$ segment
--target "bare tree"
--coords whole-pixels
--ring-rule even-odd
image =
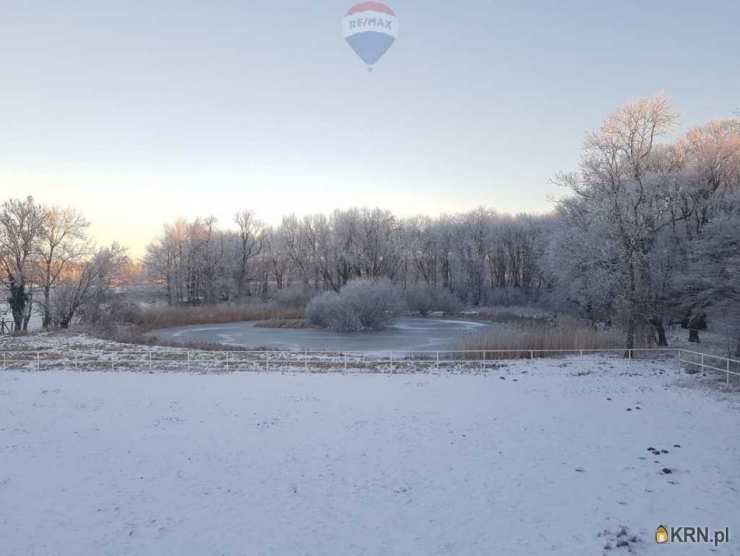
[[[253,212],[244,210],[235,215],[235,221],[238,227],[239,251],[239,264],[237,270],[237,294],[239,298],[243,297],[250,294],[249,285],[249,264],[251,260],[262,252],[264,240],[264,226],[255,217]]]
[[[39,237],[43,230],[45,213],[41,206],[30,196],[25,199],[12,199],[4,202],[0,208],[0,276],[9,290],[9,303],[14,323],[14,331],[27,330],[31,313],[34,264],[37,262],[39,249]]]
[[[55,289],[51,301],[53,323],[62,328],[68,328],[75,317],[80,316],[86,321],[93,324],[98,323],[105,313],[105,306],[109,302],[117,278],[128,261],[126,250],[114,243],[111,247],[98,250],[88,259],[83,262],[69,265],[63,278]]]
[[[69,265],[80,259],[90,249],[86,244],[87,239],[86,232],[89,224],[77,210],[70,208],[49,207],[44,210],[44,217],[39,239],[40,269],[40,284],[43,294],[43,300],[41,304],[43,312],[42,326],[46,329],[52,325],[52,314],[50,305],[51,293],[57,282]]]
[[[290,261],[286,246],[285,237],[281,229],[276,229],[270,228],[265,231],[265,239],[264,243],[266,255],[268,262],[268,272],[271,273],[273,279],[278,290],[282,290],[287,284],[287,280],[290,267]]]

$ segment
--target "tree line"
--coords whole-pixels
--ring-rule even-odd
[[[218,228],[214,219],[181,220],[166,226],[163,235],[148,247],[145,265],[151,276],[164,284],[170,304],[200,304],[244,299],[253,296],[270,297],[274,292],[293,287],[316,291],[331,290],[337,292],[353,279],[376,280],[385,278],[404,288],[421,285],[428,288],[445,288],[472,305],[497,302],[496,296],[515,295],[535,299],[547,284],[540,266],[546,243],[546,230],[552,227],[554,219],[548,216],[507,216],[482,208],[472,212],[453,216],[400,218],[383,209],[349,209],[299,218],[293,215],[284,218],[278,227],[262,225],[251,212],[241,212],[235,216],[236,230]]]
[[[740,213],[740,120],[733,118],[711,122],[674,138],[677,116],[666,99],[661,96],[628,102],[586,137],[578,170],[554,177],[566,192],[551,214],[509,216],[484,208],[460,214],[432,217],[399,218],[387,210],[358,208],[302,217],[286,216],[278,226],[265,226],[249,210],[236,215],[234,229],[219,228],[214,218],[181,220],[166,226],[162,235],[149,246],[145,262],[150,274],[165,286],[170,304],[214,303],[258,296],[268,298],[283,289],[297,286],[315,291],[336,291],[355,279],[386,279],[399,287],[449,291],[467,305],[538,303],[624,329],[626,347],[634,347],[636,334],[649,330],[659,345],[667,345],[666,326],[681,321],[695,340],[709,318],[719,330],[740,340]]]
[[[626,347],[634,347],[637,334],[651,333],[659,345],[667,345],[666,327],[679,322],[689,329],[693,341],[707,324],[740,343],[740,118],[713,121],[676,136],[677,115],[664,97],[652,97],[628,103],[606,119],[600,127],[586,137],[578,169],[553,178],[565,191],[550,215],[506,215],[484,207],[460,214],[401,218],[384,209],[356,208],[306,216],[289,215],[272,227],[261,222],[251,210],[240,211],[225,227],[212,217],[178,220],[167,225],[148,247],[142,264],[148,279],[162,286],[170,305],[196,305],[264,299],[293,299],[304,304],[319,292],[339,292],[353,280],[384,281],[405,292],[427,309],[448,304],[451,297],[466,305],[535,304],[624,330]],[[30,198],[7,200],[0,210],[0,279],[6,286],[16,331],[26,329],[34,303],[42,309],[44,326],[66,326],[78,316],[95,320],[95,309],[114,286],[116,273],[128,260],[119,246],[95,250],[89,241],[87,221],[76,210],[40,205]]]
[[[8,199],[0,205],[0,282],[5,288],[12,321],[12,332],[27,331],[34,307],[40,308],[43,328],[57,327],[66,328],[78,317],[94,323],[99,320],[112,291],[116,277],[128,261],[125,250],[117,245],[105,248],[96,248],[88,236],[89,222],[75,209],[43,205],[30,197],[23,199]]]

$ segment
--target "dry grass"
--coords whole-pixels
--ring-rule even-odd
[[[144,331],[197,324],[216,324],[247,321],[277,321],[303,319],[303,309],[278,307],[268,304],[251,304],[241,306],[231,305],[191,307],[155,307],[143,309],[137,312],[134,318],[134,322],[140,331]]]
[[[468,311],[463,314],[470,315],[478,319],[494,322],[538,322],[540,323],[551,322],[556,318],[554,312],[531,307],[510,307],[488,306],[486,307],[479,307],[472,311]]]
[[[522,329],[504,328],[466,339],[463,343],[462,350],[497,351],[515,350],[508,357],[532,357],[531,351],[546,350],[560,351],[601,350],[622,349],[625,345],[625,338],[623,333],[617,329],[605,330],[598,330],[578,324],[577,321],[563,321],[554,326],[528,327]],[[636,348],[650,347],[651,343],[649,337],[636,339]],[[538,357],[545,354],[534,354]]]
[[[124,345],[144,346],[155,347],[168,347],[186,350],[207,351],[223,352],[228,351],[238,352],[246,350],[244,347],[210,342],[188,341],[179,341],[163,340],[155,336],[149,335],[142,331],[136,326],[126,326],[108,330],[102,333],[99,331],[91,331],[92,336],[114,342],[113,346],[120,344],[122,350]],[[265,347],[251,348],[256,351],[274,351],[275,348],[264,346]]]

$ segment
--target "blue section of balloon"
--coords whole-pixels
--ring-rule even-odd
[[[394,42],[395,38],[387,34],[373,31],[367,31],[347,37],[346,40],[350,46],[363,61],[369,65],[375,65],[379,60],[391,46]]]

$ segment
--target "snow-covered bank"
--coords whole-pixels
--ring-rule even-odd
[[[608,543],[612,553],[679,554],[710,553],[707,546],[656,547],[652,537],[658,524],[726,527],[740,536],[737,502],[740,485],[740,413],[735,396],[672,385],[675,377],[662,363],[633,363],[595,358],[586,360],[517,362],[485,375],[147,374],[143,373],[5,372],[0,378],[0,554],[472,554],[601,554]],[[735,554],[740,546],[734,538],[714,554]],[[617,549],[617,541],[634,535],[640,540]],[[630,534],[616,538],[623,525]]]

